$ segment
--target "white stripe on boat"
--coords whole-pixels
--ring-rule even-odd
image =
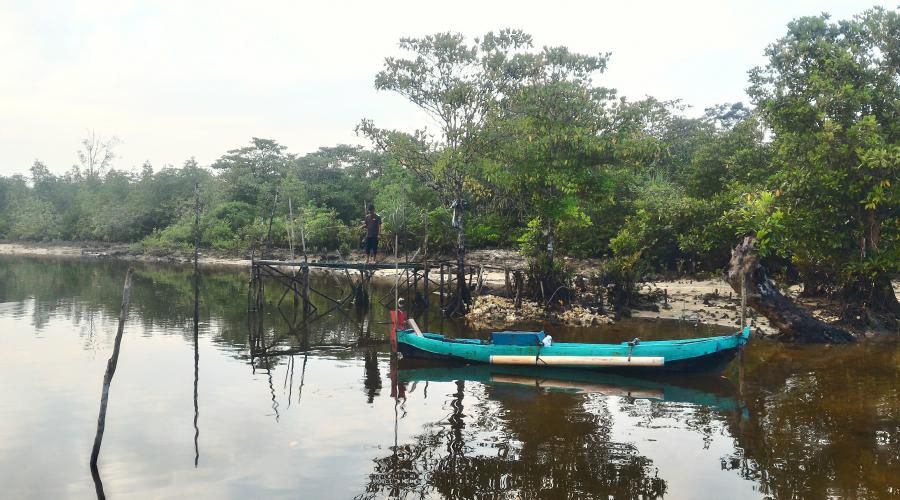
[[[538,356],[516,355],[490,355],[490,364],[509,365],[531,365],[574,366],[664,366],[664,357],[616,356]]]

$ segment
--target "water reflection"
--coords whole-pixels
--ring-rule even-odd
[[[366,493],[357,498],[438,496],[449,498],[467,498],[515,493],[518,498],[659,498],[667,492],[667,482],[659,474],[651,458],[644,456],[634,444],[615,440],[610,432],[616,416],[608,407],[609,398],[623,398],[626,408],[639,398],[679,404],[656,404],[667,410],[649,415],[649,419],[691,419],[696,413],[711,415],[710,409],[721,411],[741,411],[733,386],[726,381],[714,379],[681,380],[679,385],[664,381],[634,378],[575,370],[508,367],[445,365],[402,359],[397,379],[402,386],[419,383],[441,383],[455,389],[448,397],[446,418],[430,425],[410,443],[394,447],[390,456],[376,458]],[[466,407],[466,383],[475,402]]]
[[[629,398],[651,399],[673,403],[687,403],[722,410],[740,409],[735,387],[725,378],[700,376],[692,377],[635,377],[584,370],[519,366],[451,364],[405,358],[399,362],[399,380],[405,382],[423,381],[442,382],[465,380],[478,382],[501,390],[505,387],[535,389],[545,392],[563,392],[575,394],[596,394]]]
[[[366,349],[363,354],[364,362],[364,373],[363,384],[366,396],[367,403],[372,404],[374,400],[380,393],[382,386],[382,379],[379,367],[378,352],[373,349]]]
[[[641,455],[633,444],[611,440],[612,414],[601,399],[598,405],[589,404],[582,394],[504,383],[481,385],[484,381],[480,375],[474,384],[463,377],[453,383],[445,407],[449,411],[445,418],[429,425],[409,443],[396,445],[389,455],[376,458],[365,493],[356,498],[380,498],[386,495],[396,498],[418,497],[467,498],[513,495],[518,498],[659,498],[666,492],[666,481],[659,477],[650,459]],[[442,373],[421,373],[401,373],[402,385],[411,380],[444,380]],[[462,371],[455,375],[466,376],[472,372]]]
[[[843,347],[790,347],[754,340],[744,353],[743,383],[739,388],[736,369],[727,373],[730,379],[599,379],[593,374],[505,372],[478,367],[390,366],[385,339],[387,311],[377,305],[369,312],[346,311],[300,325],[287,298],[275,308],[283,292],[267,286],[263,312],[247,314],[246,273],[205,271],[199,289],[193,286],[190,268],[137,266],[123,356],[101,462],[108,495],[240,497],[267,496],[333,498],[518,496],[523,498],[660,497],[890,498],[900,491],[900,351],[896,343],[868,343]],[[0,380],[16,380],[0,386],[0,460],[0,468],[9,498],[85,496],[93,491],[83,444],[96,426],[96,386],[113,341],[124,263],[0,258],[0,329],[7,348],[0,352]],[[558,340],[616,342],[623,339],[704,336],[720,332],[663,322],[627,322],[610,329],[570,329],[548,326]],[[418,323],[449,335],[485,337],[488,333],[424,312]],[[203,434],[204,467],[200,468],[200,399],[204,407]],[[189,427],[194,437],[193,450],[184,443]],[[204,384],[199,384],[200,355],[204,362]],[[30,436],[45,436],[46,447]],[[43,464],[40,471],[21,464]]]
[[[733,453],[723,459],[723,468],[737,471],[741,476],[758,482],[762,493],[778,498],[807,497],[881,498],[900,495],[900,352],[894,343],[868,343],[840,349],[764,345],[758,351],[746,390],[745,399],[753,419],[729,423],[737,445]]]

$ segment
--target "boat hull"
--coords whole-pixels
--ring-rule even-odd
[[[700,373],[718,372],[724,369],[740,351],[749,338],[749,327],[733,335],[686,340],[641,342],[633,346],[627,343],[617,344],[556,344],[549,346],[494,345],[477,340],[461,339],[448,339],[436,334],[417,335],[410,330],[398,332],[398,348],[404,357],[412,358],[490,364],[516,364],[522,366],[575,368],[620,373],[657,373],[661,372]],[[610,362],[604,363],[591,361],[601,358]],[[654,362],[659,358],[663,358],[661,363]]]

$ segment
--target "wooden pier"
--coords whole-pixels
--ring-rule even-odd
[[[252,311],[261,311],[265,305],[264,292],[267,283],[277,284],[283,290],[275,306],[280,308],[290,296],[294,308],[302,313],[301,320],[307,322],[336,310],[353,306],[361,308],[369,307],[373,301],[384,307],[394,308],[397,299],[402,298],[414,308],[427,308],[432,305],[439,305],[442,310],[447,306],[450,296],[456,289],[457,275],[455,262],[445,261],[425,261],[369,264],[363,263],[329,262],[316,262],[288,260],[253,259],[252,264],[247,308]],[[466,267],[464,274],[467,286],[473,297],[481,293],[484,286],[483,276],[486,271],[503,271],[505,275],[505,291],[507,295],[519,299],[523,285],[522,270],[494,266],[474,265]],[[310,276],[315,270],[328,271],[339,285],[337,293],[319,289],[313,285]],[[393,281],[390,291],[380,296],[373,296],[372,279],[379,270],[384,279]],[[331,305],[322,311],[311,300],[315,295]]]

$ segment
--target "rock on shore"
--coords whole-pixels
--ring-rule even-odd
[[[542,306],[535,302],[523,300],[521,308],[517,310],[513,299],[490,295],[484,295],[476,298],[466,318],[471,325],[477,328],[502,328],[523,322],[546,321],[574,326],[594,326],[612,323],[612,319],[604,314],[579,306],[574,306],[561,311],[546,311]]]

